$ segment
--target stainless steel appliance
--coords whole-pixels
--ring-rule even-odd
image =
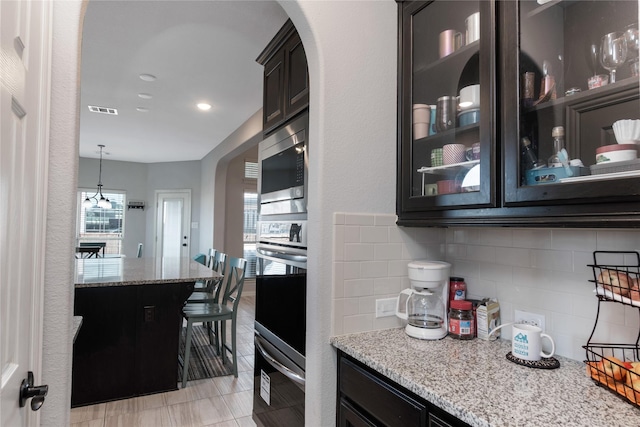
[[[305,354],[306,320],[306,230],[307,224],[306,220],[263,220],[258,222],[256,289],[254,387],[253,418],[258,426],[304,426]]]
[[[259,173],[258,180],[260,215],[303,214],[307,213],[308,149],[308,114],[304,114],[281,129],[277,131],[259,144]]]

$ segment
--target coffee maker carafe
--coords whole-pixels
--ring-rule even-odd
[[[421,339],[429,339],[433,340],[444,338],[448,332],[448,300],[450,264],[446,262],[421,260],[408,263],[408,273],[412,288],[405,289],[400,293],[396,310],[396,315],[400,318],[408,321],[404,331],[410,336]]]

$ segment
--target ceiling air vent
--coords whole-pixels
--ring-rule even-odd
[[[118,114],[117,109],[113,108],[106,107],[94,106],[89,105],[88,107],[91,112],[98,113],[113,115],[117,115]]]

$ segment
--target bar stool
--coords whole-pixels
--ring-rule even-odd
[[[198,323],[206,324],[209,335],[210,344],[214,345],[213,340],[212,323],[221,322],[221,354],[223,365],[225,361],[225,350],[230,351],[232,355],[233,371],[234,377],[238,378],[236,333],[237,313],[245,278],[246,260],[242,258],[236,258],[230,257],[228,264],[229,268],[221,304],[210,301],[202,303],[186,303],[182,310],[182,315],[187,324],[187,328],[185,340],[185,351],[183,360],[182,389],[187,385],[188,367],[191,350],[191,344],[193,329],[193,324]],[[231,348],[226,343],[226,320],[231,320]],[[216,344],[219,339],[216,335]]]

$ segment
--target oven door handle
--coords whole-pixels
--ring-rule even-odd
[[[266,250],[262,248],[256,248],[257,252],[263,255],[290,261],[300,262],[307,263],[307,255],[297,255],[281,251]]]
[[[256,347],[262,356],[277,370],[288,378],[297,383],[304,386],[306,381],[304,377],[293,371],[283,364],[275,359],[262,345],[260,341],[260,337],[255,336],[254,340]]]

